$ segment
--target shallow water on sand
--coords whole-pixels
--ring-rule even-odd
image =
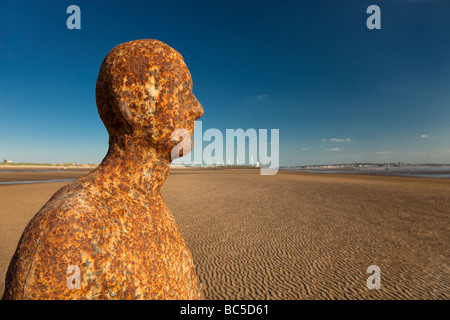
[[[334,169],[322,168],[312,168],[308,169],[298,168],[284,168],[282,170],[299,172],[318,173],[345,174],[364,174],[388,176],[415,177],[425,178],[429,178],[450,179],[450,166],[434,167],[417,167],[405,166],[403,167],[392,167],[356,168],[341,168]]]
[[[27,181],[12,181],[0,182],[0,185],[4,185],[19,184],[39,183],[43,183],[60,182],[74,181],[77,179],[51,179],[49,180],[45,180]]]

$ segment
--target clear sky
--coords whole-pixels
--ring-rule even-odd
[[[195,94],[204,107],[203,129],[216,128],[224,132],[228,129],[279,129],[280,165],[289,165],[364,162],[450,163],[450,1],[393,0],[389,1],[344,0],[340,1],[248,1],[172,1],[33,1],[8,0],[0,2],[0,160],[6,159],[18,162],[100,162],[107,151],[107,133],[97,113],[95,102],[95,83],[102,60],[115,45],[132,40],[148,38],[161,40],[180,52],[192,74]],[[73,3],[81,8],[81,30],[68,30],[66,8]],[[381,29],[369,30],[366,25],[368,5],[377,4],[381,10]]]

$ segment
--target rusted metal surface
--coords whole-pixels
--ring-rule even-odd
[[[3,299],[196,299],[200,297],[199,285],[191,255],[176,223],[160,194],[160,190],[169,173],[172,148],[177,144],[170,138],[174,129],[183,128],[193,134],[195,120],[203,115],[202,107],[193,94],[191,77],[181,55],[169,46],[157,40],[137,40],[119,45],[111,50],[102,63],[97,81],[96,96],[98,111],[109,133],[109,149],[107,155],[96,170],[59,190],[33,218],[24,231],[8,269]]]

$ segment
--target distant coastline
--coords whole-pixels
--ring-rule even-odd
[[[278,169],[282,171],[327,174],[356,174],[386,176],[411,177],[450,179],[450,164],[417,164],[395,163],[354,163],[352,164],[338,164],[316,165],[294,166],[283,166]],[[49,172],[72,171],[89,171],[96,168],[99,164],[54,164],[46,163],[42,164],[38,163],[0,163],[0,172],[6,173],[9,172]],[[189,166],[173,165],[170,169],[259,169],[259,167],[244,165],[225,166],[221,165],[209,166]]]
[[[96,168],[99,164],[76,164],[72,163],[68,164],[63,163],[63,164],[39,163],[0,163],[0,171],[3,172],[9,172],[7,171],[14,172],[19,171],[23,172],[44,171],[60,171],[69,170],[73,171],[82,170],[84,171]]]
[[[279,170],[299,172],[318,173],[326,174],[327,173],[340,174],[358,174],[373,175],[388,176],[432,178],[445,179],[450,179],[450,164],[415,164],[393,163],[386,164],[372,163],[367,163],[363,164],[344,164],[322,165],[300,166],[283,167]]]

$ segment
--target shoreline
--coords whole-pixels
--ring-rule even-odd
[[[450,179],[450,166],[446,165],[440,166],[411,166],[383,168],[343,168],[321,169],[310,169],[282,168],[283,171],[296,172],[316,173],[321,174],[357,174],[366,175],[387,176],[410,177],[424,178],[445,179]]]
[[[446,170],[438,171],[433,171],[435,166],[425,167],[425,172],[423,170],[424,166],[418,166],[422,171],[413,171],[405,169],[399,170],[359,170],[355,169],[341,170],[326,169],[322,170],[311,170],[280,168],[276,174],[284,172],[299,174],[327,175],[328,176],[367,176],[404,178],[444,180],[450,180],[450,166],[442,166]],[[1,177],[3,174],[10,173],[57,172],[88,172],[93,170],[99,165],[70,165],[66,166],[60,165],[16,165],[0,164],[0,182],[13,181],[15,180],[6,180]],[[213,167],[187,167],[177,165],[169,167],[172,173],[179,172],[204,172],[228,170],[261,170],[257,167],[240,166],[232,167],[223,166]],[[22,181],[25,179],[20,179],[16,181]],[[30,179],[33,180],[42,180],[40,179]]]
[[[0,185],[10,185],[15,183],[20,184],[28,182],[31,183],[43,183],[52,182],[49,180],[60,179],[71,180],[76,179],[90,172],[96,168],[78,167],[74,167],[55,171],[55,167],[46,166],[45,168],[32,166],[24,166],[11,171],[10,168],[0,168]],[[280,169],[275,176],[288,174],[297,175],[301,175],[307,177],[315,177],[318,179],[337,178],[355,180],[366,180],[393,181],[415,183],[419,183],[436,182],[440,184],[450,184],[450,179],[444,178],[425,177],[417,176],[403,176],[356,172],[354,173],[333,173],[294,171]],[[257,173],[258,168],[242,168],[186,167],[170,167],[170,175],[187,174],[200,174],[227,172],[231,173],[248,172]]]
[[[284,170],[280,170],[279,173],[298,174],[308,176],[321,176],[341,178],[356,179],[380,179],[404,181],[415,182],[426,182],[427,180],[445,183],[450,184],[450,179],[448,178],[425,177],[415,176],[388,175],[372,173],[333,173],[311,172],[307,172]]]

